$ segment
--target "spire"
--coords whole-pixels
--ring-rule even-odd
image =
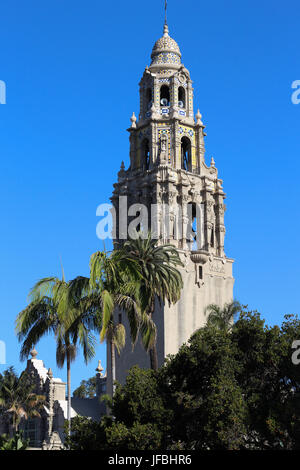
[[[166,23],[164,24],[163,37],[169,37],[169,31],[168,26]]]
[[[165,0],[165,8],[164,6],[165,12],[165,17],[163,33],[163,37],[168,37],[169,35],[169,31],[167,21],[167,0]]]

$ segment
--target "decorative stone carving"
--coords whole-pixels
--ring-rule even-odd
[[[133,113],[130,120],[131,120],[131,128],[135,128],[137,127],[136,124],[137,119],[134,112]]]
[[[198,250],[196,251],[192,251],[191,254],[191,260],[195,263],[201,264],[205,264],[208,260],[209,256],[209,254],[207,251],[203,250]]]
[[[222,260],[214,259],[210,259],[209,264],[209,268],[211,272],[219,273],[224,274],[225,274],[225,270],[224,263]]]

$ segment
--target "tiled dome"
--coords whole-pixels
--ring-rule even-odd
[[[162,64],[175,64],[179,65],[181,62],[181,53],[178,45],[174,39],[172,39],[169,35],[168,27],[165,23],[164,30],[164,36],[157,40],[153,48],[151,56],[152,61],[151,65]]]

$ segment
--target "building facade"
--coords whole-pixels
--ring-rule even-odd
[[[163,363],[168,354],[175,354],[183,343],[187,341],[194,331],[205,324],[205,308],[212,302],[221,306],[233,299],[232,259],[226,256],[224,250],[225,227],[224,220],[225,207],[223,186],[213,159],[208,167],[205,161],[205,128],[199,110],[194,116],[194,91],[190,73],[181,61],[181,53],[178,44],[170,37],[168,27],[165,23],[162,37],[156,41],[151,54],[151,65],[146,67],[139,85],[140,99],[140,109],[138,119],[133,112],[131,119],[130,136],[130,167],[126,170],[122,162],[111,200],[117,215],[114,233],[116,241],[124,239],[143,227],[147,230],[151,229],[153,235],[161,244],[172,243],[178,250],[185,267],[181,269],[184,287],[180,301],[175,305],[157,305],[153,317],[157,327],[157,346],[159,365]],[[116,375],[119,382],[124,383],[129,368],[135,364],[149,368],[150,359],[139,342],[133,351],[128,333],[125,347],[116,361]],[[108,375],[108,391],[112,390],[111,379]],[[110,351],[108,350],[107,363],[110,371]],[[124,211],[129,215],[124,226]],[[124,314],[122,320],[128,328]],[[146,207],[146,215],[141,211]]]

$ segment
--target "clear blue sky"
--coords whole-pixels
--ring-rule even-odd
[[[1,55],[0,79],[7,84],[7,105],[0,105],[0,149],[1,163],[0,180],[1,210],[0,255],[1,259],[0,338],[7,346],[7,365],[15,365],[19,372],[24,365],[19,363],[19,347],[14,332],[14,321],[18,312],[25,307],[28,291],[39,278],[50,275],[60,275],[60,255],[68,278],[88,274],[89,256],[102,246],[96,235],[96,207],[101,203],[108,202],[122,158],[128,166],[128,128],[132,111],[138,112],[138,83],[146,65],[150,63],[150,54],[154,43],[163,33],[163,0],[142,1],[56,0],[11,0],[1,4],[1,24],[0,33]],[[234,258],[235,296],[243,303],[260,311],[269,324],[281,323],[284,313],[299,313],[299,234],[300,106],[291,103],[292,81],[300,79],[299,58],[299,29],[300,3],[295,0],[231,0],[189,1],[169,0],[168,22],[171,36],[179,42],[185,66],[190,70],[195,90],[195,106],[200,108],[206,128],[207,161],[214,157],[227,194],[226,234],[226,254]],[[92,377],[99,358],[105,363],[105,345],[97,348],[97,356],[86,368],[80,356],[73,368],[73,389],[84,378]],[[65,372],[56,369],[54,339],[49,337],[36,346],[40,356],[56,375],[65,378]],[[0,373],[8,366],[0,365]]]

